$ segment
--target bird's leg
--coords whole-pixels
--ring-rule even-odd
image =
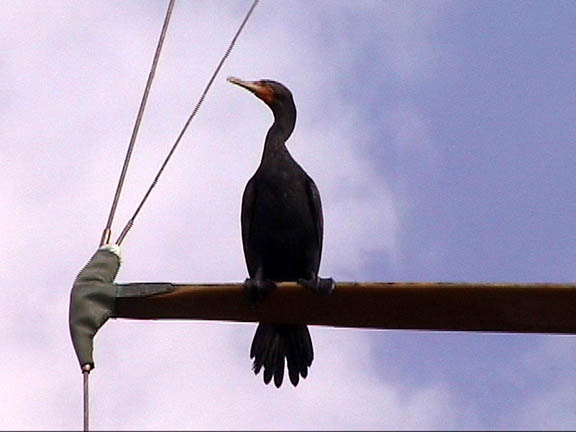
[[[331,278],[319,278],[314,272],[309,279],[298,279],[297,283],[312,291],[319,294],[323,294],[327,295],[331,294],[335,287],[335,281]]]
[[[244,283],[244,287],[248,296],[249,300],[253,303],[258,303],[265,299],[272,291],[276,289],[276,283],[271,280],[263,278],[262,273],[263,273],[260,267],[253,278],[247,278]]]

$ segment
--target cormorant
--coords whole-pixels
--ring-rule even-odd
[[[243,195],[241,217],[243,248],[249,275],[245,282],[247,292],[252,301],[260,301],[276,287],[275,282],[284,281],[294,281],[316,292],[329,293],[334,289],[334,280],[317,277],[321,258],[323,231],[323,218],[320,195],[315,183],[292,157],[284,144],[295,127],[296,109],[291,92],[282,84],[271,80],[245,81],[229,76],[228,81],[247,89],[267,104],[274,114],[274,121],[267,134],[260,166],[247,184]],[[290,381],[296,387],[300,376],[305,379],[313,360],[313,349],[311,337],[306,325],[262,323],[258,325],[251,347],[250,356],[253,360],[253,370],[257,375],[263,367],[264,382],[268,384],[273,377],[277,388],[282,384],[286,359]]]

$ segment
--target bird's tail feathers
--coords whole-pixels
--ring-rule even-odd
[[[283,381],[285,364],[285,359],[288,367],[289,378],[294,387],[298,384],[300,376],[306,378],[313,359],[313,345],[307,325],[276,324],[260,323],[254,336],[249,356],[254,359],[253,364],[253,370],[257,375],[263,367],[264,383],[269,384],[273,376],[276,387],[280,387]]]

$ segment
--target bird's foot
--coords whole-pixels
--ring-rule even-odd
[[[276,285],[273,281],[265,279],[247,278],[244,283],[244,287],[248,296],[249,300],[253,303],[257,303],[263,301],[270,293],[276,289]]]
[[[335,287],[335,281],[331,278],[317,278],[311,279],[298,279],[297,283],[318,294],[328,295],[332,293]]]

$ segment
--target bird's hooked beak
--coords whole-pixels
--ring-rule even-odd
[[[246,81],[232,76],[227,78],[227,82],[238,85],[250,91],[263,101],[268,104],[272,103],[275,96],[274,90],[268,84],[264,84],[260,81]]]

